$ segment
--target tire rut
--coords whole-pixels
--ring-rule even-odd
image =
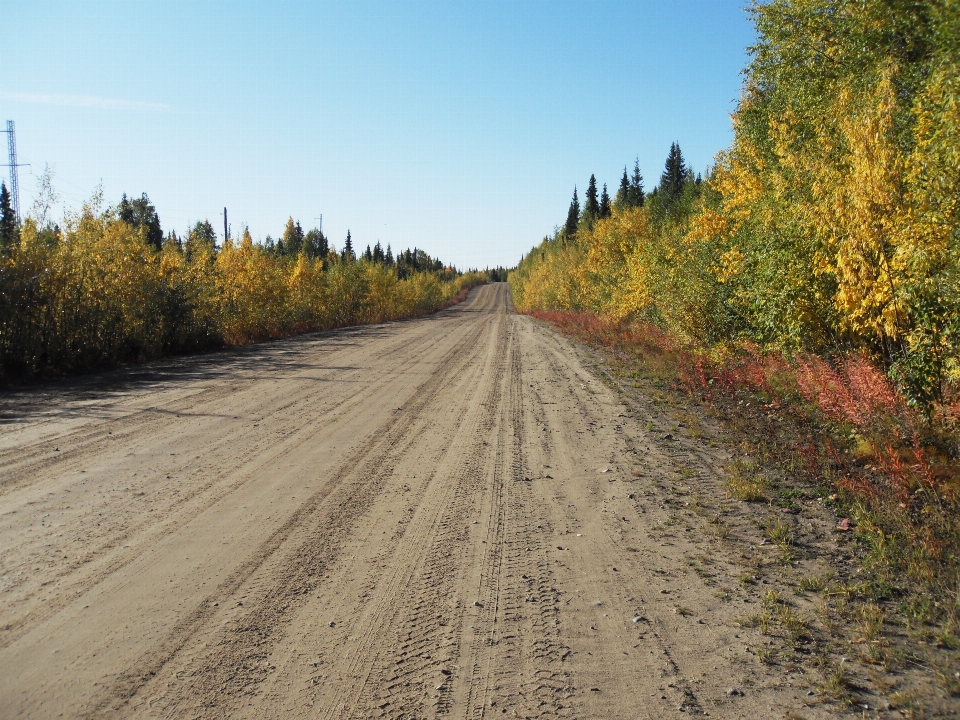
[[[567,698],[572,693],[571,680],[561,665],[569,650],[560,639],[558,596],[544,537],[551,531],[541,505],[533,497],[529,480],[531,473],[524,448],[526,431],[521,353],[514,326],[506,353],[510,359],[506,401],[501,410],[500,426],[493,503],[495,519],[491,524],[488,546],[492,549],[483,566],[481,588],[486,601],[481,613],[482,630],[476,633],[470,652],[473,670],[467,707],[467,717],[482,718],[511,710],[520,716],[533,718],[565,716]]]
[[[231,377],[231,382],[212,383],[185,397],[178,396],[120,417],[91,422],[83,427],[51,438],[43,437],[30,444],[15,446],[0,452],[0,472],[3,476],[0,486],[0,497],[39,479],[44,471],[55,466],[61,471],[72,469],[69,463],[82,460],[92,454],[99,454],[125,439],[144,436],[153,437],[168,422],[171,415],[188,417],[192,415],[203,416],[203,407],[220,403],[224,397],[254,390],[260,379],[256,376],[245,377],[241,375]],[[406,365],[414,364],[417,358],[429,350],[429,344],[399,333],[386,349],[377,349],[374,358],[391,356],[414,349],[414,356],[406,359],[402,354],[396,358]],[[306,401],[299,394],[290,402],[268,409],[272,413],[282,413]],[[358,384],[353,396],[361,400],[376,389],[368,383]],[[417,328],[418,334],[427,336],[434,328]],[[268,411],[261,407],[258,414],[263,415]],[[65,446],[63,450],[53,450],[61,445]],[[209,361],[205,358],[196,362]]]
[[[179,530],[256,476],[263,470],[306,443],[323,437],[335,421],[346,421],[395,379],[398,371],[354,390],[339,404],[316,418],[324,426],[319,432],[312,426],[292,426],[276,428],[267,436],[261,435],[248,439],[249,432],[242,434],[233,433],[218,438],[204,449],[206,461],[200,465],[191,457],[142,477],[138,487],[157,488],[160,476],[188,476],[190,480],[163,509],[160,519],[138,515],[142,522],[131,524],[114,517],[123,530],[111,533],[94,545],[86,538],[84,555],[73,561],[57,580],[83,574],[78,581],[67,585],[59,597],[48,600],[29,614],[9,620],[0,641],[0,649],[7,647],[113,574],[139,559],[145,550],[166,536]],[[300,408],[312,407],[322,390],[315,390],[277,408],[257,408],[257,416],[295,412]],[[84,570],[133,539],[138,539],[138,549],[121,555],[105,565],[85,574]],[[421,345],[410,356],[401,359],[404,365],[416,363],[430,349]],[[144,430],[142,422],[124,433],[135,437]],[[16,589],[18,583],[12,582],[4,589],[8,593]],[[109,444],[123,442],[123,435]],[[217,457],[217,463],[208,462],[211,457]],[[119,426],[122,420],[109,424]],[[234,474],[238,477],[224,481]]]
[[[407,588],[412,601],[394,602],[398,596],[391,592],[381,592],[383,602],[357,656],[364,668],[354,667],[362,681],[354,700],[343,704],[335,703],[323,717],[334,717],[340,707],[352,717],[420,718],[446,715],[452,707],[452,668],[459,660],[459,640],[467,601],[456,592],[469,554],[469,533],[463,523],[469,517],[484,484],[484,462],[489,451],[484,435],[493,425],[493,417],[499,405],[504,364],[502,355],[496,352],[506,334],[507,319],[501,315],[496,331],[491,334],[495,350],[492,377],[486,396],[479,404],[480,415],[468,430],[470,438],[462,457],[455,460],[454,483],[446,485],[443,477],[435,478],[434,485],[438,484],[430,513],[423,519],[423,530],[411,528],[411,543],[422,548],[400,569],[398,585]],[[392,636],[394,640],[377,653],[373,646],[385,636]],[[462,452],[455,440],[448,455]]]
[[[235,700],[263,678],[262,661],[285,630],[285,619],[303,604],[336,556],[345,533],[358,521],[375,498],[376,491],[388,472],[392,455],[416,425],[424,408],[433,401],[452,376],[460,373],[470,360],[469,350],[476,346],[483,327],[475,328],[445,354],[438,373],[427,378],[403,407],[374,433],[375,443],[352,454],[320,491],[313,495],[204,601],[174,627],[167,640],[143,655],[132,667],[121,673],[106,695],[91,705],[85,716],[96,717],[108,710],[118,710],[154,677],[216,613],[215,600],[231,596],[270,558],[275,555],[298,529],[313,528],[308,537],[289,554],[270,591],[251,611],[245,614],[202,664],[207,669],[193,676],[181,693],[204,717],[225,717]]]

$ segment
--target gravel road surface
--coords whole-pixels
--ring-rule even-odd
[[[459,306],[426,318],[309,335],[206,356],[174,360],[7,392],[0,403],[0,717],[385,718],[577,717],[581,718],[778,717],[801,704],[797,690],[754,658],[736,621],[757,599],[738,595],[738,567],[719,557],[709,579],[681,569],[716,546],[705,522],[667,532],[677,509],[653,496],[640,478],[675,463],[680,444],[662,439],[588,367],[585,352],[530,318],[513,313],[506,284],[482,286]],[[691,465],[713,473],[724,458],[705,447]]]

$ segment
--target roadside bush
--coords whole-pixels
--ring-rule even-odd
[[[253,242],[246,230],[238,244],[228,240],[219,250],[210,243],[188,241],[185,247],[170,239],[159,250],[147,242],[146,228],[136,228],[120,219],[113,209],[100,212],[97,199],[64,220],[64,227],[40,227],[29,217],[21,226],[17,242],[5,248],[0,258],[0,381],[51,373],[77,373],[168,355],[242,344],[319,329],[390,320],[433,312],[465,297],[463,291],[488,281],[488,272],[461,273],[445,268],[419,271],[405,266],[402,279],[396,265],[337,256],[281,255]]]

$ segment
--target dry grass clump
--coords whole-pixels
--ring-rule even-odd
[[[756,502],[766,500],[765,491],[768,486],[767,482],[761,477],[748,477],[734,476],[727,479],[726,483],[728,495],[735,499],[746,502]]]

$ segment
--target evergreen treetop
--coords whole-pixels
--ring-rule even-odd
[[[604,184],[602,190],[599,206],[599,212],[598,214],[599,218],[608,218],[612,213],[611,201],[608,192],[606,184]]]
[[[569,238],[576,234],[580,213],[580,206],[578,198],[576,186],[575,186],[572,198],[568,212],[567,220],[565,226],[566,233]]]
[[[118,218],[137,229],[145,228],[146,234],[146,242],[158,250],[162,247],[163,239],[163,234],[158,216],[155,208],[151,203],[146,193],[142,193],[140,198],[129,200],[124,192],[120,202],[117,207]]]
[[[614,202],[619,207],[624,207],[628,206],[628,200],[631,186],[626,166],[624,166],[624,170]]]
[[[644,193],[643,178],[640,170],[638,157],[635,161],[635,165],[629,188],[628,199],[629,206],[634,207],[643,207],[645,195]]]
[[[666,198],[672,201],[679,198],[683,190],[683,185],[687,175],[687,168],[678,143],[674,142],[671,146],[660,181],[660,193]]]
[[[584,215],[595,220],[599,215],[599,206],[597,185],[595,175],[591,174],[586,195],[586,201],[584,209]]]

